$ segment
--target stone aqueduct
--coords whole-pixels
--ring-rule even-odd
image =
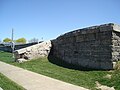
[[[113,69],[116,63],[116,62],[120,60],[120,26],[116,24],[110,23],[109,24],[105,24],[97,26],[94,26],[86,28],[75,30],[71,32],[65,33],[65,34],[60,36],[53,40],[45,42],[35,45],[25,48],[18,50],[15,51],[16,60],[20,58],[31,59],[38,58],[42,56],[48,56],[49,54],[49,53],[54,57],[56,57],[63,61],[72,65],[77,65],[75,66],[96,69]]]

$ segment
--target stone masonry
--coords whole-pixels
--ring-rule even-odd
[[[15,58],[15,60],[19,62],[26,61],[32,59],[34,59],[42,57],[47,57],[48,56],[52,45],[51,46],[51,41],[48,41],[44,42],[34,45],[24,48],[17,50],[14,52]]]
[[[53,40],[34,45],[26,48],[20,49],[15,51],[15,57],[16,61],[22,60],[20,61],[26,61],[32,59],[43,57],[48,57],[50,52],[50,56],[60,58],[55,60],[57,61],[55,62],[62,61],[63,61],[72,65],[79,67],[89,68],[94,69],[101,69],[105,70],[114,69],[116,62],[120,60],[120,26],[116,24],[110,23],[109,24],[105,24],[97,26],[94,26],[86,28],[80,29],[70,32],[64,34]]]
[[[106,24],[98,26],[94,26],[86,28],[76,30],[71,32],[65,33],[65,34],[58,37],[57,39],[53,40],[52,41],[52,55],[55,57],[59,58],[64,61],[70,64],[82,67],[94,69],[113,69],[116,63],[116,62],[120,60],[120,26],[116,24],[110,23],[108,24]]]

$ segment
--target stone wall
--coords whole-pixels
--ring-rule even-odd
[[[47,41],[45,42],[44,42],[34,45],[24,48],[20,49],[15,51],[14,56],[15,54],[15,60],[19,62],[19,60],[23,60],[26,61],[32,59],[34,59],[42,57],[47,57],[48,56],[52,45],[51,46],[51,41]]]
[[[115,61],[119,61],[120,59],[120,33],[119,32],[113,31],[112,34],[112,60]]]
[[[51,52],[53,56],[59,58],[64,61],[72,65],[77,65],[75,66],[81,67],[81,66],[86,68],[99,69],[113,69],[115,65],[116,61],[118,61],[120,58],[120,26],[112,23],[108,23],[110,24],[106,24],[98,26],[94,26],[77,30],[67,33],[58,37],[57,39],[53,40],[52,41],[52,46],[53,44],[52,50]]]

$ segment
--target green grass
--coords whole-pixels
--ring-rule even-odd
[[[13,62],[12,57],[11,59],[11,55],[10,53],[0,52],[0,60],[17,66],[31,71],[36,72],[40,74],[41,74],[54,78],[67,82],[73,84],[87,88],[94,90],[95,90],[96,84],[95,86],[95,81],[97,81],[104,85],[110,86],[111,88],[113,85],[116,90],[120,90],[120,70],[108,71],[87,71],[75,70],[62,67],[56,65],[49,62],[47,58],[42,58],[26,62],[22,63],[18,64],[20,63]],[[104,78],[107,74],[111,74],[112,76],[112,78],[110,79]]]
[[[25,90],[25,89],[15,83],[6,77],[2,74],[0,72],[0,87],[4,90]]]
[[[0,61],[2,61],[8,63],[13,63],[14,61],[12,58],[12,54],[7,52],[0,51]]]

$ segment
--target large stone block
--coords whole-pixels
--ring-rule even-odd
[[[25,61],[28,60],[42,57],[47,57],[49,54],[52,46],[51,41],[45,41],[47,42],[43,42],[32,46],[17,50],[14,52],[16,62],[17,60],[21,60]],[[22,59],[21,59],[19,58],[24,58]],[[27,59],[25,60],[23,60],[23,59]]]
[[[75,31],[70,32],[63,35],[59,37],[53,41],[53,55],[62,59],[63,57],[64,61],[65,61],[72,64],[88,68],[97,69],[113,69],[113,62],[120,60],[120,26],[112,23],[108,23],[110,24],[106,24],[97,26],[88,27],[88,28],[79,29]],[[62,36],[62,40],[64,40],[64,44],[60,39]]]

